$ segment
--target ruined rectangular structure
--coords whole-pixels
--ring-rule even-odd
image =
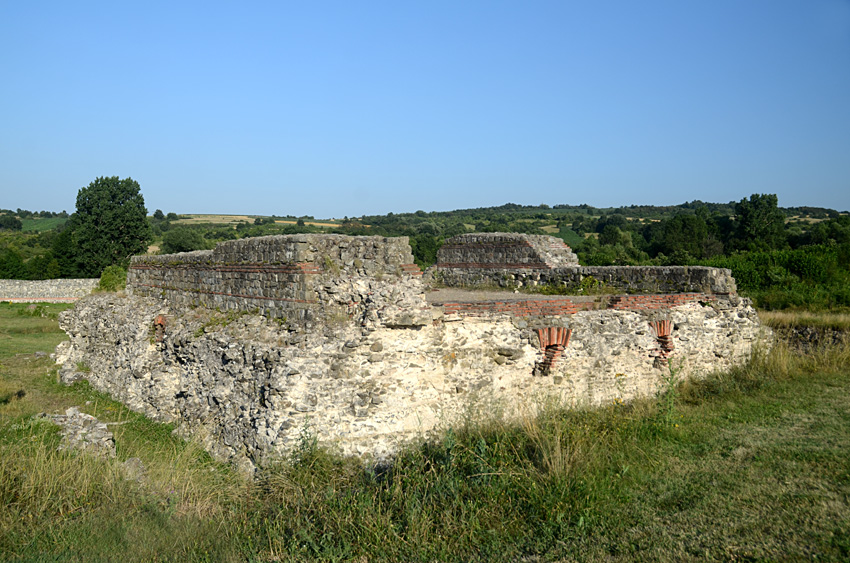
[[[230,311],[257,311],[267,316],[284,317],[295,322],[314,319],[319,308],[321,285],[332,279],[359,277],[380,280],[399,280],[422,273],[414,263],[407,237],[396,238],[301,234],[260,237],[223,242],[213,250],[154,256],[146,255],[132,257],[128,275],[128,290],[135,295],[161,297],[175,306],[198,306]]]
[[[517,288],[550,285],[578,294],[590,287],[597,286],[613,292],[654,294],[699,293],[714,295],[736,295],[736,285],[729,269],[695,266],[580,266],[575,256],[566,244],[556,237],[530,235],[515,233],[476,233],[453,237],[438,251],[436,264],[431,271],[434,278],[446,286],[475,288],[497,286],[507,288]]]
[[[489,405],[508,416],[519,416],[544,398],[566,405],[596,405],[657,393],[670,365],[680,377],[696,377],[746,361],[763,330],[749,301],[737,296],[730,271],[710,268],[590,268],[578,266],[568,248],[555,238],[508,234],[476,234],[452,239],[440,252],[440,263],[426,276],[419,276],[406,238],[300,235],[254,238],[222,243],[213,251],[132,258],[127,293],[103,293],[87,297],[60,317],[70,339],[56,350],[60,378],[67,383],[84,377],[96,388],[157,420],[178,423],[184,431],[198,431],[212,455],[250,468],[279,458],[299,443],[306,427],[322,442],[371,459],[390,457],[401,443],[450,423],[473,406]],[[620,293],[596,295],[538,295],[508,291],[465,291],[457,286],[513,287],[549,283],[586,287],[589,278]],[[224,315],[214,309],[265,314]],[[426,286],[429,277],[443,283]]]

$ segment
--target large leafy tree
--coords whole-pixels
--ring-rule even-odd
[[[21,221],[12,215],[5,214],[0,216],[0,229],[17,230],[22,230],[22,225]]]
[[[179,227],[168,231],[163,236],[163,243],[161,247],[162,252],[167,254],[207,249],[208,245],[201,232],[195,229],[184,227]]]
[[[656,239],[652,241],[654,251],[663,253],[668,256],[678,253],[686,253],[690,256],[697,259],[707,258],[722,253],[722,245],[713,234],[711,227],[703,214],[690,215],[682,213],[662,222],[659,228],[655,231]]]
[[[738,248],[761,251],[781,249],[786,245],[786,236],[783,212],[778,207],[778,197],[774,194],[752,194],[749,199],[744,198],[735,205],[738,226],[736,234]]]
[[[96,277],[109,265],[125,265],[131,255],[143,253],[151,239],[151,231],[146,218],[147,212],[138,182],[128,178],[124,179],[115,176],[98,178],[86,187],[80,189],[76,201],[76,213],[72,216],[71,225],[79,274]]]

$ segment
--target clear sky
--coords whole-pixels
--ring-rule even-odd
[[[73,212],[77,191],[99,176],[131,177],[140,182],[148,209],[189,213],[293,214],[333,217],[520,204],[663,205],[695,200],[727,202],[758,193],[777,193],[781,206],[810,205],[850,210],[850,0],[647,0],[553,1],[232,2],[10,1],[0,3],[0,207]]]

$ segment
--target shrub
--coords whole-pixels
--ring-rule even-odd
[[[161,249],[162,253],[167,254],[200,250],[204,250],[208,248],[208,244],[199,230],[186,227],[178,227],[168,231],[164,234]]]
[[[102,291],[109,291],[113,292],[123,290],[126,286],[126,281],[127,273],[125,269],[116,265],[105,267],[102,273],[99,282],[98,289]]]

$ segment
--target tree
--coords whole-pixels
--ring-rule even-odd
[[[11,215],[0,215],[0,229],[17,230],[22,230],[22,224],[20,220],[15,217]]]
[[[669,256],[675,255],[676,252],[685,253],[696,258],[704,258],[704,249],[710,236],[708,226],[705,220],[700,216],[681,213],[663,223],[662,239],[660,243],[660,251]]]
[[[774,194],[752,194],[749,199],[744,198],[734,206],[737,217],[736,241],[738,248],[752,250],[772,250],[784,248],[786,241],[784,214],[778,208],[778,197]]]
[[[76,278],[81,276],[78,264],[73,230],[66,224],[53,239],[51,243],[51,251],[54,258],[57,261],[59,270],[59,277],[66,278]]]
[[[631,236],[631,232],[622,230],[618,227],[611,224],[606,224],[599,236],[599,241],[601,245],[612,245],[621,244],[625,247],[628,248],[633,246],[633,241]]]
[[[164,234],[161,249],[163,253],[167,254],[192,251],[197,250],[202,250],[207,248],[207,243],[200,232],[197,230],[186,227],[179,227],[170,230]]]
[[[162,221],[166,218],[162,210],[158,209],[153,213],[153,218],[158,221]]]
[[[111,265],[126,265],[130,256],[144,252],[152,238],[143,197],[138,183],[130,178],[122,179],[114,176],[98,178],[86,187],[80,189],[76,201],[76,211],[71,220],[76,258],[81,275],[98,277],[103,269]]]
[[[0,256],[0,279],[24,279],[26,276],[26,271],[23,259],[20,254],[13,249],[7,248]]]

